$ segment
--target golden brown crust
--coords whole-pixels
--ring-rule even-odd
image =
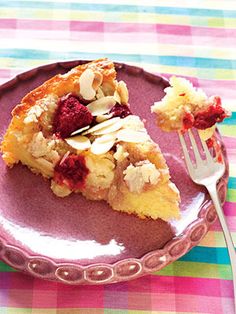
[[[59,74],[48,80],[40,86],[30,92],[22,99],[21,103],[14,108],[12,112],[12,116],[18,116],[22,114],[31,107],[39,100],[50,94],[53,94],[61,97],[66,94],[71,93],[78,93],[79,89],[79,84],[78,80],[84,70],[90,68],[95,71],[100,72],[103,76],[103,82],[109,81],[113,81],[116,77],[116,73],[113,62],[110,61],[105,58],[97,60],[75,67],[64,76]]]

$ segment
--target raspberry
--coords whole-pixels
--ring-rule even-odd
[[[212,126],[217,122],[220,122],[224,120],[224,118],[228,117],[229,116],[227,112],[222,108],[221,101],[220,97],[216,96],[211,100],[212,102],[210,105],[207,109],[208,110],[198,112],[195,116],[194,126],[198,129],[204,129],[208,128]]]
[[[131,115],[131,112],[128,106],[126,105],[121,105],[117,103],[116,103],[109,112],[113,114],[113,117],[117,117],[124,118],[129,115]]]
[[[77,98],[70,94],[68,97],[59,101],[58,107],[54,118],[53,125],[54,132],[61,138],[65,138],[71,135],[71,133],[79,129],[91,124],[93,118],[90,112],[87,107],[81,104]]]
[[[62,162],[58,163],[55,167],[54,171],[54,180],[59,184],[64,184],[68,185],[71,190],[81,189],[85,186],[85,182],[86,178],[89,173],[89,170],[86,165],[85,158],[84,156],[71,154]]]
[[[209,138],[206,142],[206,143],[209,149],[210,148],[214,147],[214,139],[213,138]]]
[[[183,126],[184,130],[186,130],[192,127],[194,122],[194,118],[192,114],[191,113],[187,113],[184,115],[183,122]]]

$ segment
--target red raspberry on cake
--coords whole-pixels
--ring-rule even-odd
[[[89,173],[89,170],[86,165],[86,161],[84,156],[77,155],[73,154],[70,154],[64,158],[55,166],[54,171],[54,181],[59,185],[67,185],[71,190],[75,191],[84,188],[86,183],[86,179]]]
[[[53,127],[54,133],[63,138],[69,137],[72,133],[78,129],[80,129],[91,124],[93,120],[93,116],[92,115],[86,106],[82,105],[76,97],[72,95],[70,95],[64,99],[60,100],[56,111],[53,123]]]

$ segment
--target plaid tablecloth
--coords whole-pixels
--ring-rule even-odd
[[[230,174],[227,201],[224,207],[226,217],[234,239],[236,242],[236,55],[236,0],[176,0],[160,1],[118,0],[119,4],[109,0],[65,1],[12,1],[0,0],[0,82],[4,82],[14,75],[29,68],[58,60],[89,59],[106,56],[115,61],[121,61],[136,64],[154,72],[161,73],[167,76],[174,74],[190,77],[196,86],[200,86],[209,94],[218,94],[222,96],[225,106],[233,111],[232,118],[227,120],[219,127],[224,137],[230,163]],[[159,272],[133,281],[103,286],[80,286],[76,287],[43,281],[29,277],[15,271],[0,261],[0,314],[16,314],[99,314],[103,313],[110,314],[127,313],[131,314],[166,313],[194,313],[233,314],[233,293],[232,278],[228,255],[220,225],[216,223],[201,243],[182,258]]]

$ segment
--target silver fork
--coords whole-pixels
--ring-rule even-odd
[[[227,246],[231,264],[233,278],[234,298],[234,310],[236,314],[236,254],[234,246],[232,239],[221,205],[217,191],[216,185],[218,180],[222,177],[225,171],[225,165],[224,160],[222,163],[217,161],[211,154],[209,150],[205,141],[201,140],[202,147],[205,154],[205,159],[202,158],[200,153],[198,147],[197,143],[191,130],[189,130],[188,133],[192,147],[195,158],[195,162],[191,160],[185,139],[181,132],[178,132],[180,141],[183,151],[188,171],[191,178],[196,184],[203,185],[206,187],[210,195],[216,210],[220,223],[222,227],[225,240]]]

